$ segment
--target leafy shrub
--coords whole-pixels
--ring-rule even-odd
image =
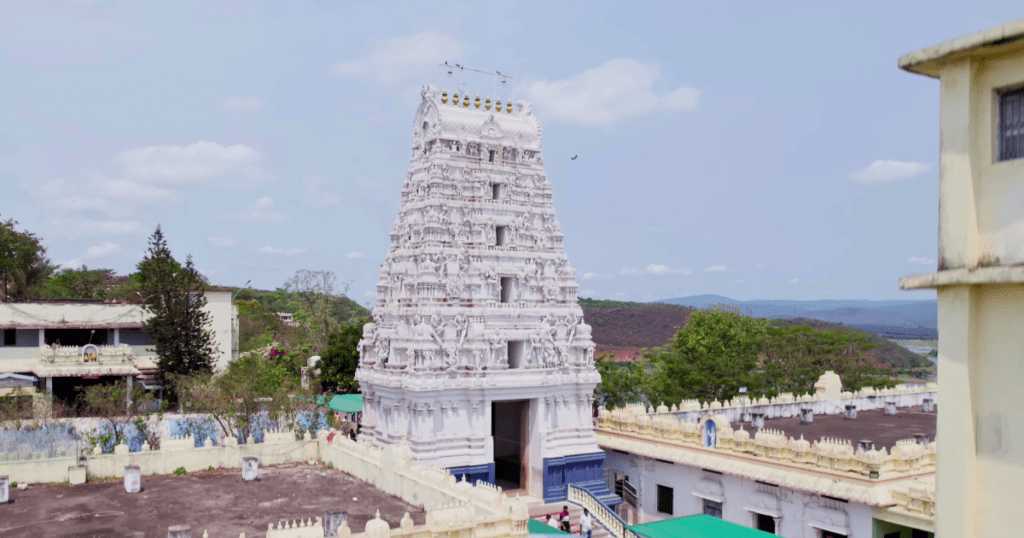
[[[185,468],[183,467],[179,467],[172,472],[176,476],[185,476],[187,472]]]

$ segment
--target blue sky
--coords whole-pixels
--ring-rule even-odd
[[[141,257],[148,236],[159,222],[177,258],[190,253],[213,283],[275,288],[300,269],[328,269],[353,284],[349,296],[364,304],[371,301],[378,268],[385,256],[406,170],[420,85],[428,83],[453,91],[458,84],[436,65],[444,61],[514,75],[514,98],[530,100],[543,126],[545,162],[571,263],[578,270],[582,296],[644,301],[709,292],[742,299],[933,298],[930,292],[899,292],[898,277],[935,270],[937,221],[938,82],[899,71],[895,60],[902,54],[1021,17],[1011,2],[629,2],[389,3],[364,1],[268,2],[52,1],[3,2],[0,17],[0,212],[43,238],[54,262],[131,271]],[[493,79],[464,75],[470,93],[494,94]],[[504,101],[513,96],[512,83],[496,92]]]

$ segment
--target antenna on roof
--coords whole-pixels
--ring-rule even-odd
[[[504,89],[508,85],[508,81],[512,83],[511,88],[513,96],[507,101],[510,103],[514,101],[514,76],[500,73],[500,71],[489,72],[465,67],[457,63],[446,61],[438,66],[447,70],[447,75],[453,75],[453,70],[458,68],[460,75],[458,84],[460,93],[463,91],[462,75],[464,71],[468,71],[492,76],[492,92],[497,96],[496,86],[499,78]]]

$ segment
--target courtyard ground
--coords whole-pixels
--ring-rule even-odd
[[[224,469],[181,476],[166,475],[142,477],[142,492],[130,495],[124,491],[123,480],[77,485],[32,485],[26,490],[11,489],[11,504],[0,505],[0,534],[3,538],[53,536],[84,538],[131,537],[165,537],[171,525],[191,525],[194,538],[200,538],[206,530],[211,538],[265,535],[268,523],[322,517],[326,511],[346,511],[351,531],[360,533],[379,508],[381,517],[394,529],[407,511],[417,525],[425,522],[425,512],[350,476],[318,464],[290,463],[261,469],[259,481],[247,483],[242,480],[240,469]]]

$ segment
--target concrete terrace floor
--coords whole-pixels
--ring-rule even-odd
[[[12,503],[0,506],[0,534],[3,538],[53,536],[85,538],[130,537],[166,537],[170,525],[192,525],[193,538],[201,537],[205,529],[211,538],[237,537],[243,532],[248,536],[264,536],[268,523],[322,517],[327,510],[348,512],[348,523],[353,532],[361,532],[379,508],[381,517],[394,529],[407,511],[417,525],[425,523],[425,512],[350,476],[317,464],[292,463],[260,469],[259,482],[243,483],[240,468],[193,473],[182,477],[170,475],[143,476],[141,493],[129,495],[124,491],[123,480],[77,485],[32,485],[26,490],[10,489]]]

